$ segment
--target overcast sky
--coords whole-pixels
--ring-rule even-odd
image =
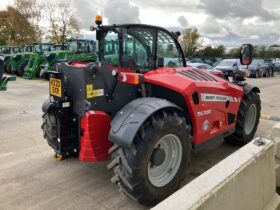
[[[280,0],[69,0],[81,24],[83,34],[89,34],[88,29],[90,25],[93,25],[95,13],[101,10],[104,17],[104,24],[123,23],[140,23],[156,25],[173,29],[180,28],[197,27],[204,38],[204,43],[210,43],[214,45],[223,44],[229,47],[236,47],[243,43],[247,42],[255,44],[264,44],[268,45],[275,44],[280,44]],[[13,0],[0,0],[0,8],[3,8],[9,4],[13,4]]]

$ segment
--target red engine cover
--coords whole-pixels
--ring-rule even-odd
[[[105,113],[101,111],[88,111],[85,115],[81,120],[81,125],[82,135],[80,141],[80,148],[79,159],[82,161],[88,161],[95,162],[106,161],[111,159],[110,154],[109,156],[108,151],[112,144],[108,139],[108,135],[110,130],[111,117]]]

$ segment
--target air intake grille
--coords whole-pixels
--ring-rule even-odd
[[[201,70],[195,69],[197,70],[188,70],[177,72],[178,73],[191,79],[197,81],[210,81],[217,82],[217,80],[213,77]]]

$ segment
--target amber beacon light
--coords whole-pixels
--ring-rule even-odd
[[[98,25],[101,25],[102,23],[102,16],[100,15],[96,15],[95,19],[95,23]]]

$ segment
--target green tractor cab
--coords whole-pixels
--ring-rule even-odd
[[[97,58],[95,51],[95,47],[96,49],[95,43],[93,40],[79,39],[72,39],[68,40],[68,49],[73,52],[73,53],[67,56],[65,60],[71,61],[90,62],[94,62],[98,59]]]
[[[118,63],[118,53],[119,47],[118,49],[118,44],[117,40],[116,40],[112,37],[108,36],[108,37],[105,42],[105,48],[104,59],[108,62],[114,64],[112,65],[117,65]]]
[[[95,43],[93,40],[77,39],[69,39],[67,45],[68,46],[54,45],[55,50],[50,53],[46,53],[44,54],[45,60],[43,64],[41,65],[40,76],[42,78],[48,79],[49,78],[49,74],[54,71],[54,69],[57,63],[64,61],[71,61],[90,62],[94,62],[98,59],[97,58],[95,51]]]
[[[53,50],[50,52],[48,52],[44,53],[44,61],[41,65],[39,74],[40,78],[48,79],[48,77],[49,73],[53,71],[57,63],[66,59],[66,57],[73,54],[70,50],[67,50],[67,45],[61,44],[57,44],[53,45]]]
[[[19,76],[23,76],[24,71],[24,67],[27,65],[30,58],[33,52],[33,45],[26,45],[21,48],[21,52],[16,54],[12,56],[11,65],[11,70],[13,74],[15,74]]]
[[[44,61],[44,54],[53,50],[53,44],[49,43],[38,43],[34,44],[34,51],[30,56],[30,58],[27,65],[25,66],[24,71],[23,78],[28,79],[32,79],[38,76],[39,76],[40,68],[41,65]]]

